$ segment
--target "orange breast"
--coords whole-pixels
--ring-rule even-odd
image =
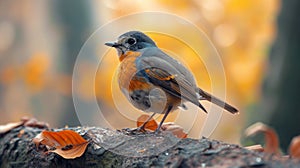
[[[137,90],[142,89],[146,89],[150,88],[151,84],[147,83],[147,81],[142,77],[140,77],[136,76],[137,70],[135,63],[136,58],[141,54],[134,53],[136,54],[132,54],[135,52],[127,53],[128,54],[121,59],[122,55],[120,58],[121,62],[119,69],[118,75],[119,85],[121,89],[126,89],[129,91]]]
[[[140,56],[141,53],[140,52],[128,51],[127,52],[120,56],[119,59],[121,61],[123,61],[125,58],[130,57],[135,57],[135,58],[139,56]]]

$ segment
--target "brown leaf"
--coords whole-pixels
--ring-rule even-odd
[[[158,126],[157,122],[153,119],[152,119],[145,125],[145,129],[152,130],[152,131],[156,130]],[[137,127],[139,127],[145,123],[150,116],[148,115],[141,115],[137,120]]]
[[[247,146],[245,147],[246,149],[255,151],[259,152],[263,152],[264,150],[264,148],[260,145],[254,145],[250,146]]]
[[[173,134],[179,138],[187,138],[187,134],[186,134],[181,126],[177,125],[172,122],[166,122],[165,124],[164,122],[161,128],[164,131],[169,131],[173,133],[171,134]]]
[[[4,134],[11,130],[20,126],[21,126],[25,125],[24,126],[40,128],[49,128],[49,124],[44,122],[36,121],[38,120],[34,118],[30,118],[25,116],[23,117],[22,117],[20,122],[9,123],[5,125],[0,125],[0,134]]]
[[[187,136],[186,132],[185,134],[182,127],[171,122],[166,122],[168,123],[163,123],[161,129],[163,131],[168,131],[170,132],[179,138],[186,138]],[[158,127],[158,126],[157,122],[153,119],[152,119],[145,125],[145,129],[151,130],[153,131],[157,129]],[[142,115],[138,118],[137,123],[137,127],[139,127],[147,121],[149,117],[149,115]]]
[[[39,134],[34,138],[33,137],[33,141],[37,146],[41,144],[46,145],[49,150],[48,152],[52,152],[56,153],[64,158],[69,159],[73,159],[77,157],[80,157],[84,152],[88,144],[88,142],[77,133],[71,130],[65,130],[63,131],[56,132],[48,131],[44,131]]]
[[[49,124],[45,122],[41,121],[39,121],[35,118],[30,118],[25,116],[21,118],[21,122],[22,121],[24,122],[24,126],[36,128],[40,128],[42,129],[49,128]]]
[[[265,144],[264,151],[268,153],[279,154],[279,141],[278,136],[274,129],[262,123],[259,122],[252,125],[246,129],[245,134],[246,136],[250,136],[254,135],[258,133],[263,133],[265,136]]]
[[[19,127],[19,126],[23,125],[23,121],[21,121],[19,122],[9,123],[5,125],[0,125],[0,134],[4,134],[15,128]]]
[[[300,158],[300,136],[297,136],[293,138],[290,144],[289,148],[289,152],[290,156],[294,157],[295,158]]]

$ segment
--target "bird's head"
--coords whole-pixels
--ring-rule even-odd
[[[138,31],[130,31],[128,32],[127,32],[118,37],[117,41],[115,42],[109,42],[105,43],[105,45],[116,48],[117,52],[118,50],[118,55],[120,56],[124,54],[128,51],[137,51],[143,49],[147,47],[156,47],[156,45],[152,39],[143,33]]]

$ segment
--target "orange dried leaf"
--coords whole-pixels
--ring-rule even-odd
[[[290,144],[289,151],[290,156],[294,157],[295,158],[300,158],[300,136],[296,136],[298,137],[294,137],[291,142]]]
[[[46,145],[48,149],[51,149],[56,148],[53,150],[49,150],[49,152],[54,152],[67,159],[72,159],[78,157],[80,157],[84,152],[88,144],[88,142],[77,133],[71,130],[66,130],[57,132],[48,131],[44,131],[37,135],[33,140],[33,141],[37,146],[40,144]]]
[[[66,150],[60,149],[56,149],[48,152],[52,152],[57,154],[61,156],[66,159],[72,159],[82,156],[82,155],[85,151],[88,144],[88,142],[84,142],[84,143],[71,146],[73,147],[71,148]]]
[[[23,125],[24,122],[22,121],[19,122],[9,123],[5,125],[0,125],[0,134],[4,134],[15,128],[19,127],[19,126]]]
[[[262,123],[259,122],[252,125],[246,129],[245,134],[247,136],[252,136],[258,133],[263,133],[265,136],[265,146],[264,151],[268,153],[279,154],[279,141],[278,136],[274,129],[273,129],[266,125]]]
[[[157,129],[158,125],[156,121],[153,119],[152,119],[145,125],[145,129],[153,130],[153,131]],[[137,127],[139,127],[145,123],[148,119],[150,116],[148,115],[141,115],[137,120]]]
[[[163,123],[162,128],[160,128],[164,131],[169,131],[173,133],[171,134],[173,134],[179,138],[187,138],[187,134],[184,131],[182,127],[171,122],[166,122],[168,123]]]

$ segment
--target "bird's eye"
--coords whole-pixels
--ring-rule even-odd
[[[132,38],[129,38],[127,41],[128,44],[132,45],[136,43],[136,39]]]

